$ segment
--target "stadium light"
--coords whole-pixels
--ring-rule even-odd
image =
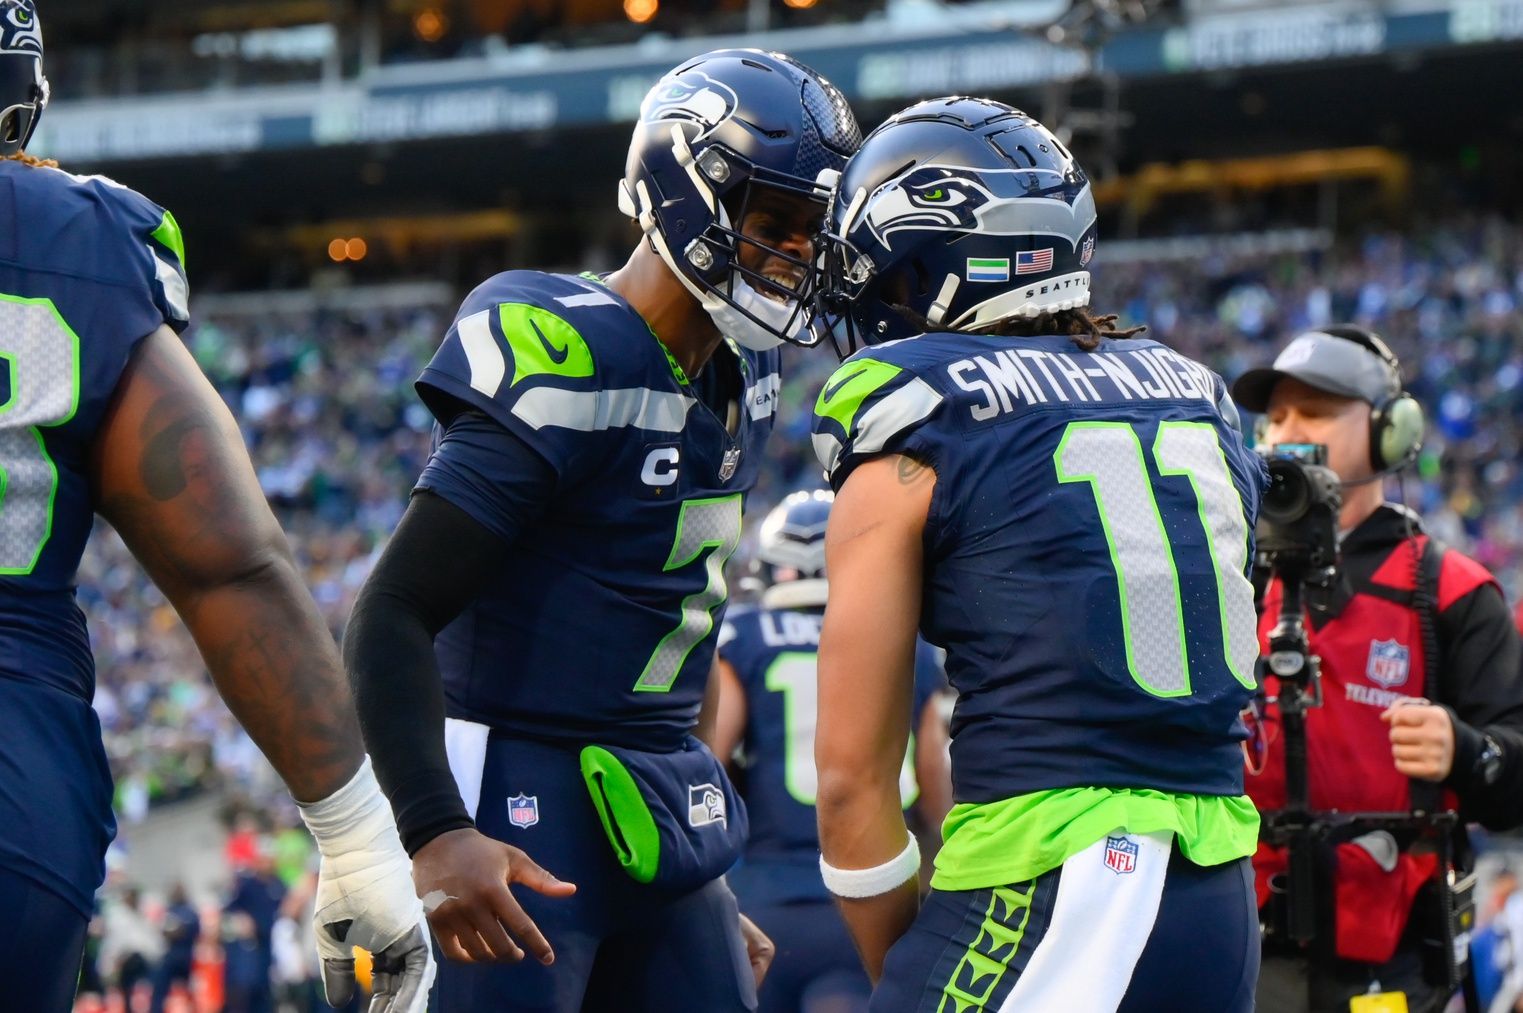
[[[653,19],[659,8],[659,0],[624,0],[623,8],[627,18],[632,22],[639,24],[645,24]]]
[[[356,237],[348,240],[345,246],[345,251],[349,259],[357,262],[362,260],[368,255],[368,246],[364,239]]]
[[[335,262],[343,262],[347,257],[347,245],[344,239],[338,238],[334,238],[328,245],[328,254],[331,260]]]
[[[784,0],[784,5],[792,9],[804,10],[812,8],[816,6],[817,0]]]
[[[446,32],[448,25],[448,20],[440,9],[429,7],[417,12],[413,22],[414,33],[424,42],[433,43],[439,41]]]

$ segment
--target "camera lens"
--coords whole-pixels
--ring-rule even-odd
[[[1275,460],[1269,463],[1270,483],[1262,501],[1261,516],[1267,521],[1277,524],[1289,524],[1301,518],[1311,505],[1311,490],[1306,473],[1291,462]]]

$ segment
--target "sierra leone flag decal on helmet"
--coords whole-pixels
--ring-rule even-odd
[[[1010,262],[1008,258],[968,258],[966,262],[966,277],[969,282],[984,282],[1001,283],[1010,281]]]

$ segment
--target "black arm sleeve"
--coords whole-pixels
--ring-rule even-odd
[[[549,464],[515,436],[480,415],[466,413],[451,422],[402,519],[358,597],[344,639],[344,658],[365,740],[379,784],[392,805],[403,844],[410,855],[444,832],[473,825],[449,768],[444,744],[445,696],[432,642],[439,631],[464,611],[493,578],[502,576],[515,538],[543,510],[557,479]]]
[[[1441,702],[1450,710],[1455,730],[1455,755],[1448,783],[1459,795],[1464,816],[1496,831],[1523,825],[1523,647],[1502,594],[1494,585],[1485,584],[1454,602],[1438,616],[1437,624],[1444,662],[1440,678]],[[1478,760],[1485,745],[1488,736],[1501,750],[1500,771],[1488,784]]]

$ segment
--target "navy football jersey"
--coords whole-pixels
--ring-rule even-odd
[[[721,346],[706,369],[736,369],[740,385],[733,436],[632,306],[594,277],[513,271],[492,278],[468,295],[442,347],[419,379],[420,394],[443,422],[463,404],[490,417],[543,458],[555,473],[554,495],[530,530],[514,542],[509,565],[435,641],[450,715],[526,736],[655,750],[675,750],[692,727],[708,680],[717,631],[727,597],[723,566],[740,541],[743,497],[755,479],[777,400],[779,355]],[[475,516],[478,497],[426,473],[422,485]]]
[[[742,747],[746,771],[744,795],[751,826],[744,860],[749,864],[798,866],[800,876],[772,875],[768,883],[772,901],[829,898],[818,871],[819,841],[815,807],[818,781],[814,752],[817,705],[817,655],[823,612],[818,610],[761,608],[728,617],[719,638],[719,654],[733,668],[744,691],[747,718]],[[945,683],[935,649],[921,640],[916,648],[911,729],[918,729],[924,709]],[[900,792],[906,808],[918,798],[912,738],[900,775]]]
[[[816,404],[815,447],[837,490],[857,464],[881,452],[904,453],[933,466],[937,476],[927,523],[922,634],[947,651],[947,676],[959,695],[952,723],[953,780],[957,802],[987,803],[1033,792],[1071,787],[1138,788],[1193,795],[1238,796],[1243,792],[1239,713],[1250,697],[1257,646],[1249,573],[1251,536],[1266,475],[1261,461],[1246,449],[1222,381],[1208,369],[1148,339],[1106,339],[1090,354],[1066,339],[933,334],[867,349],[841,365]]]
[[[188,318],[182,239],[172,216],[143,197],[102,177],[85,177],[0,159],[0,706],[6,715],[6,733],[0,736],[0,769],[27,771],[0,791],[0,863],[36,878],[87,912],[103,873],[103,853],[115,829],[110,810],[111,784],[93,710],[94,666],[83,617],[74,599],[76,573],[95,511],[87,473],[88,454],[109,401],[136,343],[165,323],[182,330]]]

